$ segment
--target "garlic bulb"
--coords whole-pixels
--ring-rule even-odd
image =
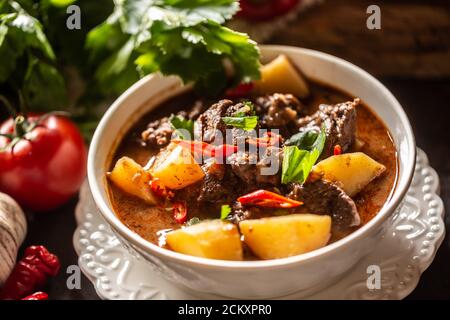
[[[18,250],[24,239],[26,234],[27,226],[25,215],[19,205],[9,196],[3,193],[0,193],[0,286],[6,281],[15,264]]]

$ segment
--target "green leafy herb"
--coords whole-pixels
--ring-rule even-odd
[[[198,217],[194,217],[192,218],[186,222],[185,226],[190,226],[200,223],[201,221]]]
[[[319,132],[315,129],[311,128],[313,129],[306,130],[293,135],[288,139],[286,140],[285,145],[290,146],[294,145],[298,147],[299,149],[311,151],[313,148],[314,144],[317,139]]]
[[[25,99],[27,104],[34,106],[44,105],[49,106],[57,106],[65,101],[66,93],[64,80],[60,72],[56,66],[56,58],[52,48],[43,30],[43,27],[40,21],[28,13],[18,2],[26,4],[31,7],[29,1],[20,1],[4,0],[0,2],[0,59],[2,62],[0,65],[0,83],[6,86],[9,90],[14,92],[21,91]]]
[[[194,122],[179,115],[175,116],[176,115],[172,115],[169,119],[169,121],[179,137],[184,140],[192,140],[194,135],[193,132]]]
[[[245,116],[241,117],[222,117],[223,122],[227,125],[242,129],[248,131],[252,130],[257,126],[258,122],[258,116]]]
[[[221,220],[225,220],[231,212],[232,210],[230,206],[228,205],[222,205],[221,208],[221,214],[220,218]]]
[[[259,51],[255,43],[245,34],[239,33],[221,25],[232,17],[239,10],[238,2],[234,0],[124,0],[115,2],[115,10],[107,20],[89,33],[86,46],[90,50],[92,62],[99,64],[95,77],[106,91],[121,92],[141,76],[158,71],[167,74],[177,75],[186,83],[194,83],[196,89],[207,95],[214,95],[219,93],[228,85],[223,60],[231,61],[235,72],[233,83],[246,82],[259,78]]]
[[[285,184],[292,182],[304,183],[306,180],[313,167],[323,150],[326,138],[325,129],[323,126],[321,131],[311,146],[311,151],[299,149],[297,146],[285,146],[283,150],[284,154],[282,166],[282,183]]]
[[[63,7],[65,8],[70,5],[77,1],[75,0],[45,0],[47,1],[54,6],[59,7]]]

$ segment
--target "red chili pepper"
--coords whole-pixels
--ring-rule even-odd
[[[215,159],[219,161],[220,161],[237,152],[238,150],[238,146],[225,144],[224,145],[220,145],[215,147],[213,150],[213,157],[217,158]]]
[[[34,292],[38,289],[44,286],[49,276],[54,276],[60,271],[60,262],[56,255],[50,253],[44,246],[30,246],[25,251],[24,256],[16,265],[0,292],[0,299],[7,299],[18,300]]]
[[[187,207],[185,202],[174,202],[173,205],[173,216],[176,222],[180,224],[182,224],[186,222],[187,220]]]
[[[333,150],[333,154],[335,155],[339,155],[342,154],[342,149],[340,145],[335,145]]]
[[[297,207],[303,204],[303,202],[293,200],[289,198],[280,195],[276,193],[265,190],[258,190],[252,193],[239,197],[237,200],[243,205],[248,205],[264,207],[277,208],[292,208]]]
[[[241,83],[235,87],[231,88],[226,91],[225,96],[231,98],[239,98],[247,96],[250,94],[254,87],[254,83],[253,82],[249,82],[247,83]]]
[[[238,152],[238,147],[236,146],[225,144],[216,146],[200,141],[175,140],[173,142],[177,143],[186,148],[189,148],[196,158],[201,156],[204,158],[209,158],[213,157],[222,158],[227,157],[234,153]]]
[[[26,297],[21,299],[22,300],[48,300],[48,294],[44,292],[36,292]]]

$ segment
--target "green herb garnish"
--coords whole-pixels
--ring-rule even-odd
[[[319,132],[315,129],[309,129],[295,134],[285,141],[285,145],[287,146],[291,146],[293,145],[298,147],[299,149],[311,151],[313,148],[314,144],[317,139]]]
[[[32,8],[28,1],[1,0],[0,5],[0,61],[0,84],[4,93],[7,89],[20,90],[27,106],[41,106],[59,107],[66,102],[66,87],[64,79],[56,65],[56,57],[45,33],[42,23],[28,12],[23,5]]]
[[[220,218],[221,220],[225,220],[231,212],[232,210],[230,206],[228,205],[222,205],[221,208],[221,214]]]
[[[127,88],[141,76],[158,71],[168,75],[177,75],[186,83],[194,83],[196,89],[207,95],[215,95],[224,90],[229,83],[223,62],[225,58],[232,63],[235,74],[233,79],[233,83],[247,82],[260,77],[259,51],[256,44],[245,34],[234,31],[221,25],[234,16],[239,8],[238,1],[232,0],[123,0],[115,2],[115,10],[107,20],[88,34],[87,46],[91,53],[93,62],[97,62],[99,66],[96,72],[96,77],[104,89],[108,91],[119,92]]]
[[[244,116],[242,117],[222,117],[223,122],[227,125],[242,129],[247,131],[251,131],[252,130],[257,126],[258,122],[258,116]]]
[[[311,146],[311,151],[299,149],[297,146],[285,146],[283,150],[284,152],[284,156],[282,166],[282,183],[285,184],[292,182],[297,182],[303,184],[306,180],[313,167],[323,150],[326,138],[325,128],[322,127],[321,131]]]
[[[193,138],[194,132],[193,134],[194,123],[192,120],[186,119],[180,115],[176,115],[176,116],[172,114],[169,119],[169,121],[171,125],[174,129],[179,138],[183,140],[192,140]]]

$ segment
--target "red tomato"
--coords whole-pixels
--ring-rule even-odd
[[[285,14],[295,7],[301,0],[240,0],[240,5],[241,9],[237,15],[250,20],[267,20]]]
[[[10,139],[0,136],[0,191],[9,194],[22,205],[36,211],[47,211],[58,207],[71,198],[78,190],[86,175],[86,169],[87,151],[82,137],[76,126],[67,118],[51,114],[32,130],[24,134],[14,147],[8,146]],[[12,134],[14,130],[14,119],[9,119],[0,126],[0,134]],[[28,123],[36,122],[41,115],[29,114]]]

